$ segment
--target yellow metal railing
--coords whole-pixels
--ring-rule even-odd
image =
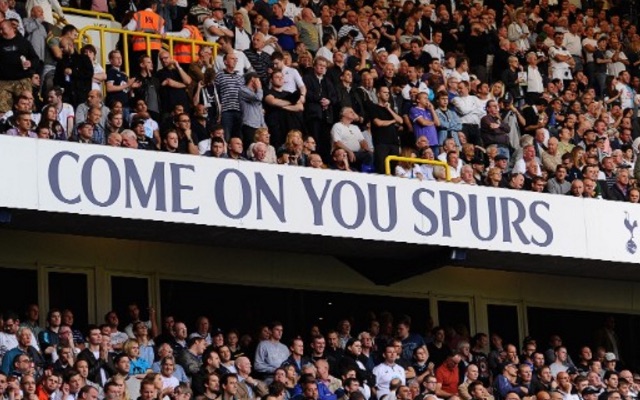
[[[181,38],[141,32],[131,31],[123,29],[105,27],[101,26],[87,26],[79,30],[79,37],[76,41],[79,48],[87,43],[93,44],[91,38],[87,33],[90,31],[98,31],[100,43],[99,46],[93,45],[101,52],[100,57],[102,66],[106,69],[106,64],[108,52],[114,49],[109,49],[104,45],[106,33],[122,35],[122,39],[125,44],[123,47],[123,70],[128,76],[130,72],[129,59],[129,52],[128,39],[132,36],[145,38],[147,54],[151,56],[151,39],[161,39],[164,43],[168,43],[168,50],[172,58],[174,43],[186,43],[191,45],[192,58],[197,60],[197,46],[204,46],[211,47],[213,52],[213,60],[216,57],[218,44],[205,41]]]
[[[391,161],[409,162],[413,163],[424,164],[428,164],[436,166],[442,166],[445,171],[445,178],[448,183],[451,180],[450,171],[447,163],[442,161],[436,160],[430,160],[418,158],[407,157],[395,156],[391,155],[386,157],[385,162],[385,171],[386,175],[391,175]]]
[[[75,8],[66,7],[62,7],[62,9],[65,13],[74,14],[85,16],[98,19],[106,19],[112,21],[116,21],[113,15],[108,13],[104,13],[95,11],[79,9]]]

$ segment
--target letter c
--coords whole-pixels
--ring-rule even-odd
[[[70,199],[64,196],[61,191],[60,184],[60,162],[63,157],[68,156],[72,158],[78,163],[79,155],[69,151],[63,151],[56,154],[51,160],[48,171],[49,186],[55,197],[60,201],[66,204],[70,204],[70,205],[79,203],[82,200],[79,194],[74,198]]]

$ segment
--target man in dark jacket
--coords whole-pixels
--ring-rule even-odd
[[[33,73],[32,68],[38,65],[39,59],[30,42],[22,36],[17,34],[10,20],[4,20],[0,25],[0,60],[2,60],[2,68],[0,68],[0,115],[12,110],[13,98],[19,96],[23,91],[32,91],[31,77]]]
[[[57,63],[54,78],[54,84],[64,89],[63,96],[63,101],[70,104],[75,108],[86,100],[91,89],[93,76],[93,66],[89,57],[85,54],[77,53],[72,39],[64,37],[60,41],[60,47],[62,51],[62,57]]]

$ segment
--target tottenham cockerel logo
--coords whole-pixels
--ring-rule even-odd
[[[630,216],[629,218],[629,213],[625,211],[626,216],[624,222],[625,227],[630,232],[630,237],[626,244],[626,248],[627,252],[631,254],[635,254],[637,250],[637,246],[634,240],[634,230],[637,228],[638,224],[637,220],[631,221]]]

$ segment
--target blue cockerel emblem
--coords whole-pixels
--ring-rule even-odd
[[[637,246],[633,239],[634,239],[634,231],[638,225],[637,220],[631,221],[629,215],[629,213],[625,211],[626,216],[624,222],[626,228],[630,233],[630,238],[626,244],[626,249],[630,254],[634,254],[637,250]]]

